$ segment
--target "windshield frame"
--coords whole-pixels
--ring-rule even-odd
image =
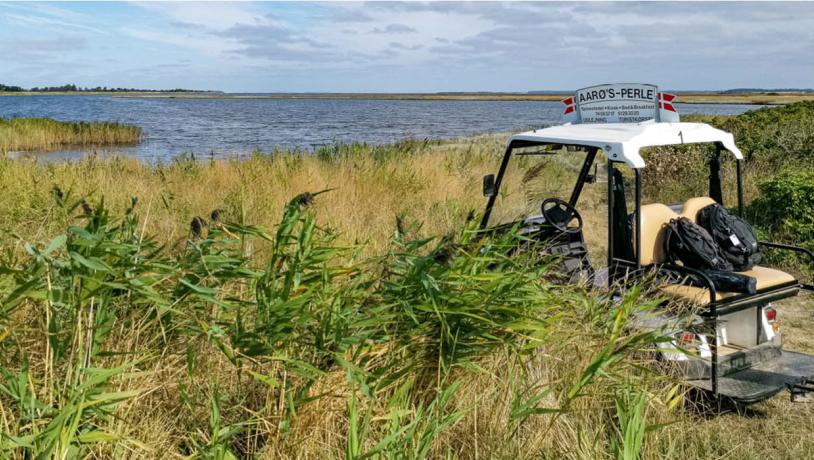
[[[510,142],[505,152],[498,171],[495,181],[494,192],[489,198],[479,227],[482,231],[488,228],[490,218],[502,184],[509,162],[514,155],[519,155],[513,152],[517,149],[540,146],[559,146],[563,148],[572,147],[576,147],[577,149],[587,151],[586,157],[581,168],[569,200],[568,201],[572,206],[576,206],[584,186],[590,175],[591,168],[600,149],[594,146],[574,144],[564,144],[545,142],[539,142],[515,139]],[[554,155],[568,154],[569,152],[554,153]],[[552,155],[549,153],[542,153],[538,155]],[[526,153],[522,155],[531,155]]]

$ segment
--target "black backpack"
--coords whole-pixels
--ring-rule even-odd
[[[684,266],[701,270],[711,269],[716,270],[731,271],[733,267],[722,254],[710,235],[705,229],[683,216],[669,221],[665,242],[665,249],[669,260],[674,263],[680,261]]]
[[[716,203],[703,208],[698,212],[697,222],[709,232],[716,244],[720,247],[722,255],[733,266],[735,271],[744,271],[749,270],[763,259],[759,251],[758,240],[751,226],[745,221],[739,217],[731,214],[720,204]]]

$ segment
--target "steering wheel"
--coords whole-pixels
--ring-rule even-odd
[[[572,234],[581,232],[583,228],[583,220],[576,208],[569,203],[559,198],[548,198],[543,201],[541,207],[542,213],[546,220],[546,222],[561,232]],[[570,223],[575,220],[577,221],[576,226],[569,226]]]

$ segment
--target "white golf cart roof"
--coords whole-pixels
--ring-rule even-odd
[[[611,160],[623,162],[634,168],[642,168],[646,165],[640,154],[640,149],[644,147],[701,143],[720,143],[738,159],[743,159],[742,154],[735,144],[733,135],[703,123],[674,122],[670,123],[649,121],[641,123],[569,124],[551,127],[517,134],[511,137],[509,142],[517,140],[557,144],[593,146],[602,149]]]

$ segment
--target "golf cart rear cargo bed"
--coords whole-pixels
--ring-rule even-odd
[[[718,392],[720,396],[727,397],[741,403],[749,404],[769,398],[790,385],[799,384],[805,384],[806,380],[814,377],[814,356],[795,352],[783,351],[781,357],[755,364],[751,368],[735,372],[718,378]],[[703,390],[712,391],[711,379],[689,380],[688,383]]]

